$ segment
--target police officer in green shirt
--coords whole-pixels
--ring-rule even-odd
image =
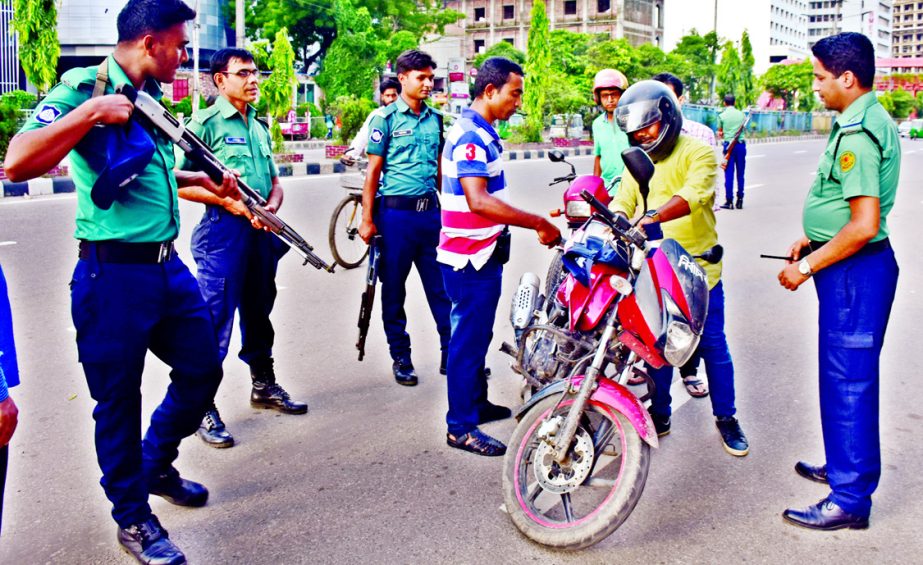
[[[185,564],[184,554],[173,544],[148,505],[149,492],[181,506],[203,506],[209,495],[205,486],[183,479],[173,466],[181,439],[195,432],[218,387],[222,373],[211,317],[193,276],[177,256],[173,244],[179,230],[177,186],[196,184],[222,196],[236,193],[236,180],[229,174],[218,187],[203,173],[173,172],[174,156],[171,140],[157,132],[132,129],[128,140],[122,132],[134,109],[127,97],[114,94],[114,85],[129,84],[160,99],[159,82],[173,82],[177,68],[187,60],[188,22],[196,13],[180,0],[130,0],[117,16],[118,42],[114,51],[99,67],[77,68],[66,72],[9,146],[5,166],[11,180],[24,180],[44,174],[68,154],[77,191],[77,231],[79,257],[71,283],[72,312],[79,356],[95,406],[94,413],[97,458],[102,471],[101,485],[112,504],[120,544],[141,563]],[[148,349],[173,369],[165,399],[155,410],[143,442],[140,435],[142,371]],[[142,147],[147,139],[146,162],[122,149]]]
[[[725,191],[726,199],[721,208],[730,209],[735,207],[740,210],[743,206],[744,190],[744,177],[746,162],[746,145],[744,139],[744,132],[741,128],[745,123],[746,115],[735,107],[736,99],[734,95],[729,94],[724,97],[725,109],[718,114],[718,134],[723,140],[723,152],[727,157],[728,161],[725,170]],[[738,140],[728,156],[729,146],[739,131]],[[737,180],[737,199],[735,205],[734,198],[734,183],[735,175]]]
[[[402,91],[397,101],[386,107],[370,121],[368,148],[369,163],[363,194],[363,217],[359,229],[360,236],[368,243],[376,233],[382,236],[379,275],[381,281],[382,319],[393,363],[392,368],[396,383],[412,387],[419,381],[411,359],[411,347],[404,307],[406,295],[405,283],[412,266],[416,266],[439,333],[442,353],[440,371],[444,374],[451,328],[449,318],[451,303],[445,291],[441,270],[436,260],[436,248],[439,243],[441,220],[438,193],[441,184],[440,157],[442,142],[442,116],[425,103],[431,92],[436,64],[427,53],[410,49],[399,56],[395,62]]]
[[[289,248],[265,229],[240,200],[231,197],[221,198],[199,186],[180,189],[180,198],[206,204],[205,212],[192,237],[192,254],[196,261],[199,286],[211,312],[219,345],[219,356],[223,361],[227,355],[236,311],[240,313],[241,344],[240,359],[249,365],[252,382],[250,402],[253,407],[273,409],[287,414],[305,414],[309,408],[306,403],[294,401],[276,381],[272,351],[274,332],[270,318],[277,292],[275,281],[278,261]],[[243,49],[221,49],[212,56],[210,73],[219,93],[214,105],[194,115],[188,127],[208,144],[221,161],[241,174],[241,179],[267,200],[267,209],[276,212],[282,204],[283,192],[272,156],[269,128],[257,116],[252,105],[259,96],[259,73],[251,53]],[[197,434],[208,445],[219,448],[233,446],[234,440],[214,404],[206,413]],[[181,169],[196,169],[184,155],[179,164]]]
[[[887,217],[893,206],[899,179],[901,152],[897,128],[872,91],[875,69],[874,47],[867,37],[858,33],[843,33],[824,38],[814,45],[814,88],[827,108],[841,113],[835,122],[803,210],[804,235],[789,249],[790,263],[778,275],[781,286],[793,291],[813,277],[819,301],[819,369],[821,418],[826,461],[820,466],[797,462],[795,472],[808,479],[829,485],[831,493],[819,502],[806,508],[786,510],[783,515],[788,522],[806,528],[824,530],[868,528],[872,497],[881,476],[879,432],[879,360],[898,277],[898,267],[889,240]]]

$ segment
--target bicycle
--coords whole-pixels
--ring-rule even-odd
[[[368,163],[365,159],[354,159],[350,161],[340,161],[349,166],[357,166],[359,173],[341,175],[340,183],[346,192],[346,196],[336,206],[332,215],[328,232],[328,240],[332,255],[337,264],[346,269],[352,269],[362,264],[369,252],[368,246],[361,238],[357,232],[362,218],[362,192],[365,180],[365,174]]]

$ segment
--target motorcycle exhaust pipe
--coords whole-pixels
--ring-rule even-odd
[[[513,297],[510,314],[510,321],[516,334],[517,342],[523,331],[531,322],[540,297],[539,292],[541,281],[537,275],[531,272],[526,272],[521,276],[519,285]]]

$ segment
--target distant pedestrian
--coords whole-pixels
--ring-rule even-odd
[[[718,134],[723,140],[723,151],[727,158],[727,165],[725,171],[725,201],[721,208],[726,209],[742,209],[744,198],[746,157],[747,151],[743,129],[746,119],[746,115],[735,107],[736,99],[734,95],[729,94],[724,97],[725,108],[718,116],[719,129]],[[736,177],[737,183],[737,198],[734,202],[734,181]],[[730,147],[730,155],[727,154]]]
[[[326,139],[330,139],[333,137],[334,123],[333,117],[327,112],[324,117],[326,127],[327,127]]]
[[[366,151],[368,144],[369,125],[375,116],[383,116],[383,110],[398,99],[401,91],[401,86],[399,82],[391,77],[382,81],[379,86],[380,102],[381,106],[369,113],[355,137],[341,159],[342,163],[352,166],[357,158],[364,158],[367,156]]]
[[[895,294],[899,269],[890,243],[887,217],[894,203],[899,180],[901,150],[897,127],[872,90],[875,73],[875,49],[868,37],[858,33],[842,33],[821,39],[814,46],[814,87],[827,109],[839,112],[806,201],[802,218],[805,235],[789,248],[790,263],[777,275],[782,286],[793,291],[813,277],[819,304],[819,369],[821,421],[826,462],[818,467],[799,461],[794,470],[804,478],[829,485],[831,494],[810,507],[785,510],[783,518],[794,525],[817,530],[867,529],[873,496],[882,472],[879,430],[880,355]]]
[[[2,531],[2,518],[3,502],[8,463],[9,443],[18,423],[18,409],[7,389],[17,386],[19,382],[19,374],[12,322],[11,310],[6,280],[0,267],[0,531]]]

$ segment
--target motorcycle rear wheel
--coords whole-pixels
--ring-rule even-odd
[[[639,500],[645,485],[650,463],[650,446],[642,440],[627,418],[607,405],[592,400],[588,401],[577,435],[591,440],[593,447],[591,467],[585,477],[577,468],[584,462],[572,451],[573,466],[570,470],[550,463],[547,448],[540,448],[543,442],[536,436],[540,426],[548,416],[566,416],[571,400],[564,401],[555,409],[559,397],[555,395],[538,403],[523,418],[514,431],[504,460],[502,484],[506,508],[515,526],[528,538],[543,545],[566,550],[578,550],[594,545],[611,534],[627,519]],[[569,472],[580,484],[566,485]],[[539,478],[548,479],[543,486]]]

